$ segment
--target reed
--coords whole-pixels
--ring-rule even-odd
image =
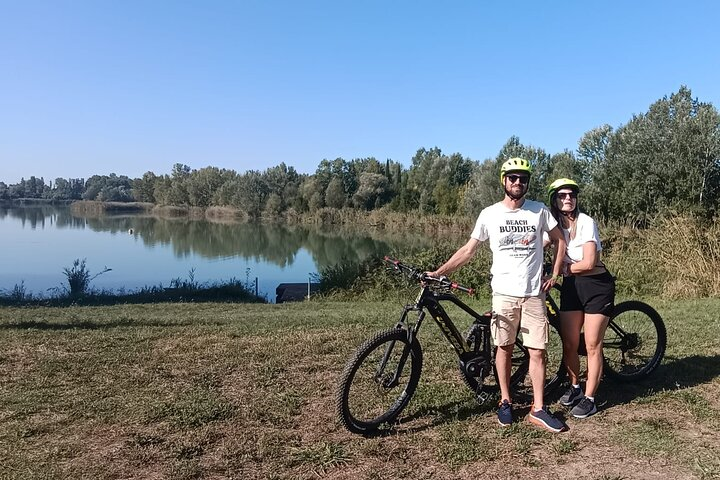
[[[140,202],[111,202],[89,201],[82,200],[73,202],[70,206],[72,214],[88,216],[99,215],[110,213],[146,213],[154,210],[154,205],[150,203]]]

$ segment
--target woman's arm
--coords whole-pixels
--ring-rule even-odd
[[[596,265],[598,257],[597,246],[594,241],[589,241],[583,244],[583,259],[568,266],[568,272],[571,274],[580,274],[592,270]]]

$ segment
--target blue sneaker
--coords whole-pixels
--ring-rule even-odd
[[[566,392],[562,395],[558,401],[561,405],[566,406],[570,406],[574,404],[582,398],[583,396],[581,388],[577,388],[570,386]]]
[[[555,433],[561,432],[567,430],[567,426],[549,412],[546,406],[545,406],[540,410],[536,412],[532,406],[528,418],[529,422]]]
[[[576,418],[586,418],[598,412],[594,401],[586,397],[585,397],[571,410],[571,414]]]
[[[501,426],[506,427],[512,425],[512,405],[506,400],[502,400],[497,411],[498,421]]]

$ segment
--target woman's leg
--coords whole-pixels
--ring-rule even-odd
[[[584,318],[582,311],[561,311],[560,315],[561,333],[563,345],[563,352],[564,362],[572,385],[579,385],[579,380],[580,366],[579,362],[578,349],[580,334]]]
[[[594,397],[602,376],[603,364],[603,356],[602,347],[605,331],[609,321],[609,317],[601,314],[588,314],[584,314],[584,334],[587,353],[588,372],[585,393],[586,396]]]

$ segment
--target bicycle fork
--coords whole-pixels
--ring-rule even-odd
[[[414,307],[406,307],[400,320],[394,328],[406,330],[408,343],[403,345],[403,349],[396,368],[391,378],[384,378],[385,370],[392,354],[395,348],[396,341],[393,341],[388,344],[382,357],[378,365],[374,378],[383,388],[392,388],[399,385],[400,375],[404,368],[404,365],[411,351],[411,346],[416,336],[417,331],[424,318],[425,314],[423,310],[419,310],[418,318],[414,326],[410,327],[406,322],[408,312],[418,310]]]

